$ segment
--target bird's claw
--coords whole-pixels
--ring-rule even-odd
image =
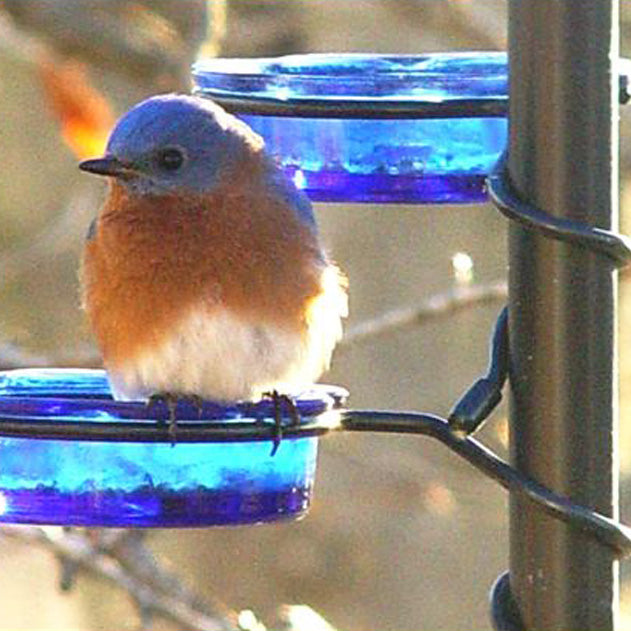
[[[276,389],[263,394],[264,398],[268,398],[273,402],[274,410],[274,431],[272,451],[270,455],[274,456],[279,449],[283,436],[283,405],[286,406],[291,422],[290,426],[295,426],[300,424],[301,420],[300,414],[294,400],[288,395],[279,393]]]
[[[160,404],[166,405],[168,412],[168,432],[173,446],[176,442],[177,436],[177,406],[179,402],[189,402],[196,408],[198,418],[201,418],[203,409],[203,400],[200,396],[188,394],[184,395],[170,392],[160,392],[151,394],[147,402],[147,408],[151,410]]]

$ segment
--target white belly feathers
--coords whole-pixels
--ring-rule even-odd
[[[199,309],[193,310],[174,328],[172,334],[158,347],[140,354],[123,364],[107,367],[113,396],[119,400],[145,400],[153,394],[164,392],[182,395],[197,395],[207,399],[229,401],[257,399],[265,392],[274,389],[286,392],[310,385],[328,368],[332,352],[342,333],[341,320],[346,314],[346,295],[340,284],[337,269],[331,266],[324,271],[322,281],[322,293],[312,301],[306,315],[306,327],[304,331],[287,330],[269,323],[252,324],[241,319],[227,309],[210,312]]]

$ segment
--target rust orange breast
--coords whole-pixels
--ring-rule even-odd
[[[124,361],[143,349],[159,343],[174,325],[193,308],[201,306],[210,310],[227,308],[246,321],[274,323],[283,328],[304,330],[306,308],[319,293],[324,260],[316,235],[292,211],[265,189],[250,172],[236,174],[210,195],[171,195],[149,198],[131,197],[121,185],[113,182],[108,200],[101,212],[94,237],[86,244],[82,266],[83,302],[106,363],[111,365]]]

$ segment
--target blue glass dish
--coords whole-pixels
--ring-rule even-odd
[[[196,93],[213,99],[242,118],[265,138],[267,147],[297,186],[305,191],[313,201],[334,202],[425,203],[464,203],[485,201],[484,181],[507,142],[507,55],[487,52],[392,56],[359,54],[290,56],[273,59],[211,59],[198,62],[193,69]]]
[[[236,428],[253,437],[263,428],[273,429],[273,402],[222,404],[204,401],[201,412],[192,404],[178,403],[175,439],[169,434],[167,407],[113,401],[103,370],[43,369],[0,372],[0,522],[88,526],[143,527],[198,527],[214,525],[255,523],[303,517],[309,506],[315,477],[318,439],[312,435],[283,438],[273,456],[271,440],[225,436],[225,432]],[[343,389],[330,386],[314,386],[312,390],[294,395],[302,424],[325,418],[332,423],[347,394]],[[205,438],[202,429],[210,424],[216,431]]]

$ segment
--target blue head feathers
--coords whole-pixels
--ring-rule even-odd
[[[201,193],[212,188],[224,167],[237,160],[246,151],[260,150],[263,140],[242,123],[209,101],[181,95],[165,95],[151,98],[139,104],[122,117],[112,133],[107,146],[106,157],[117,160],[123,168],[120,173],[107,173],[111,175],[120,175],[132,190],[141,194],[158,194],[179,190]]]
[[[169,94],[153,97],[141,102],[120,119],[111,135],[103,158],[82,162],[80,167],[86,171],[115,177],[133,193],[141,195],[159,195],[169,193],[203,193],[211,191],[227,167],[237,164],[246,155],[258,154],[267,166],[270,192],[279,196],[293,207],[302,220],[314,227],[315,223],[309,201],[262,152],[263,140],[245,124],[209,100],[190,96]]]

